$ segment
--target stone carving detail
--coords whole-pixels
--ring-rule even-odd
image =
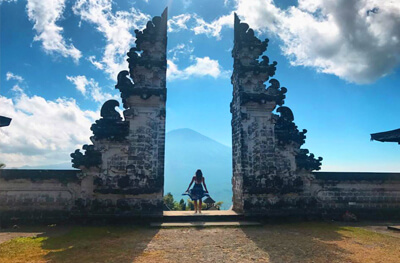
[[[296,159],[297,169],[303,169],[307,171],[320,170],[321,168],[323,158],[321,157],[316,158],[315,159],[314,154],[310,153],[308,149],[300,149],[299,153],[296,155]]]
[[[165,102],[166,100],[166,89],[141,88],[137,88],[135,84],[131,83],[133,82],[128,78],[129,72],[125,70],[126,71],[121,71],[118,75],[118,81],[116,86],[115,87],[120,90],[124,108],[129,108],[128,103],[127,105],[126,99],[130,97],[131,96],[137,95],[146,100],[150,98],[152,96],[157,96],[161,97]]]
[[[268,38],[263,41],[254,36],[254,31],[246,24],[241,22],[237,15],[235,13],[234,30],[234,47],[232,51],[232,55],[234,59],[234,72],[231,81],[237,83],[242,100],[241,103],[244,104],[250,101],[254,101],[260,103],[265,103],[268,101],[275,101],[278,105],[282,105],[287,89],[279,87],[279,82],[276,80],[270,80],[271,86],[266,89],[266,85],[264,83],[275,74],[277,62],[269,63],[269,58],[266,56],[260,56],[266,51],[268,44]]]
[[[275,125],[275,133],[278,140],[278,145],[286,145],[293,142],[300,146],[304,144],[306,136],[307,131],[305,128],[301,133],[298,129],[294,122],[294,116],[290,108],[285,106],[281,106],[276,110],[281,114],[277,121]]]
[[[75,152],[70,154],[70,155],[72,159],[72,166],[75,168],[79,169],[83,167],[89,168],[94,167],[98,167],[102,164],[101,154],[100,152],[94,149],[94,145],[83,145],[82,149],[86,151],[85,152],[84,154],[78,149],[75,150]]]
[[[129,71],[121,71],[118,76],[118,82],[115,88],[120,90],[124,108],[128,108],[131,106],[126,100],[131,96],[138,95],[143,99],[147,99],[153,96],[158,96],[165,101],[166,99],[166,73],[167,63],[166,57],[167,35],[167,7],[160,17],[157,16],[147,23],[146,27],[143,31],[135,30],[136,38],[136,47],[132,47],[127,54],[129,58],[127,60],[129,64]],[[127,78],[129,74],[131,78]]]
[[[114,108],[119,106],[119,102],[115,100],[107,100],[103,105],[101,109],[101,116],[102,118],[98,120],[90,127],[93,132],[95,140],[107,139],[113,141],[120,141],[125,140],[126,136],[128,135],[129,123],[125,121],[122,121],[122,117],[120,115]]]

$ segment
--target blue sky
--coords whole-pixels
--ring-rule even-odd
[[[127,68],[126,53],[134,43],[134,29],[143,27],[150,17],[160,15],[165,7],[169,6],[167,131],[179,128],[191,128],[226,145],[231,146],[231,116],[229,109],[232,93],[230,78],[233,62],[230,52],[233,45],[232,12],[237,12],[241,19],[253,27],[260,38],[270,38],[270,43],[266,55],[278,62],[276,77],[288,90],[285,105],[293,110],[298,128],[308,130],[305,147],[316,155],[324,158],[322,169],[329,171],[400,171],[400,146],[393,143],[369,142],[371,133],[399,128],[400,96],[400,4],[396,1],[354,0],[325,1],[315,0],[283,1],[261,0],[246,1],[242,0],[176,0],[172,1],[148,0],[124,1],[109,0],[1,0],[0,115],[13,117],[12,126],[0,130],[0,161],[11,167],[69,162],[69,153],[89,142],[91,122],[99,118],[99,110],[103,102],[111,98],[119,98],[119,91],[114,89],[117,72]]]

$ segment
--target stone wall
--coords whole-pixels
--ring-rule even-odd
[[[143,194],[134,198],[129,206],[118,200],[122,199],[117,195],[96,193],[93,177],[83,175],[79,170],[20,170],[6,169],[0,171],[0,221],[27,221],[44,220],[52,222],[78,217],[93,217],[102,218],[111,216],[115,218],[132,217],[155,216],[151,213],[146,213],[146,202],[151,199],[151,194]],[[247,202],[252,201],[245,211],[246,216],[287,217],[297,217],[304,218],[309,217],[341,219],[345,212],[349,211],[360,219],[400,219],[400,173],[371,173],[315,172],[307,179],[303,177],[303,184],[298,186],[298,191],[289,190],[279,195],[267,192],[254,194],[250,196],[244,192],[243,200]],[[124,201],[130,195],[125,195]],[[131,208],[136,206],[137,210]],[[113,205],[118,202],[118,206]]]
[[[349,211],[361,218],[400,218],[400,173],[388,173],[338,172],[314,172],[315,179],[305,185],[305,192],[315,199],[315,207],[310,207],[319,214],[340,217],[345,211]]]
[[[92,182],[79,178],[79,171],[75,170],[24,170],[2,169],[0,172],[0,220],[13,219],[17,220],[48,219],[61,219],[69,217],[75,206],[75,202],[80,198],[86,198],[91,195],[92,187],[91,189]]]

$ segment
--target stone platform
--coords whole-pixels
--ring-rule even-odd
[[[196,222],[178,222],[166,223],[158,222],[150,223],[150,226],[153,227],[171,228],[180,227],[229,227],[248,226],[259,226],[262,224],[258,222],[248,221],[244,221],[224,222],[208,222],[198,221]]]
[[[164,211],[163,214],[162,220],[155,222],[150,223],[150,226],[155,227],[169,228],[170,227],[227,227],[248,226],[252,226],[261,225],[258,222],[244,221],[244,215],[236,212],[232,210],[204,210],[201,214],[197,213],[195,215],[194,211]]]
[[[162,221],[165,222],[224,222],[230,222],[243,220],[244,215],[236,212],[232,210],[206,210],[199,214],[195,214],[194,211],[164,211]]]

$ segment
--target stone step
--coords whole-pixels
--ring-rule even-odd
[[[258,222],[246,221],[240,221],[218,222],[210,222],[196,221],[194,222],[156,222],[150,223],[151,228],[152,227],[170,228],[183,227],[229,227],[248,226],[261,226],[262,224]]]
[[[237,213],[232,210],[207,210],[200,213],[195,214],[194,211],[164,211],[163,215],[162,222],[197,222],[195,221],[202,222],[220,222],[239,221],[244,219],[243,214]]]
[[[387,226],[388,229],[396,231],[400,231],[400,225],[395,225],[391,226]]]

